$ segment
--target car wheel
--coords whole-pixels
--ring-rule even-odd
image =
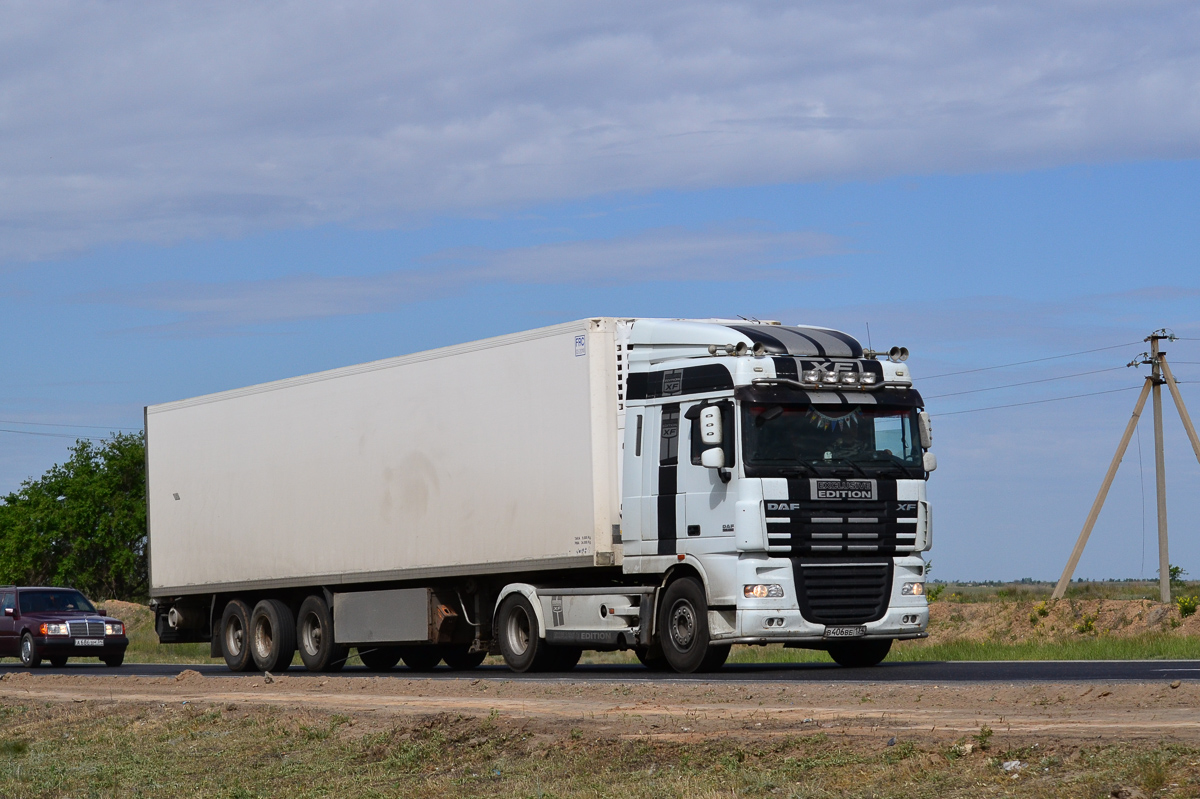
[[[106,666],[114,668],[121,666],[124,660],[125,652],[121,651],[122,652],[104,656],[102,659]]]
[[[266,672],[280,672],[288,670],[296,650],[296,622],[289,607],[278,599],[263,599],[256,605],[251,616],[250,631],[250,647],[256,669]]]
[[[33,668],[40,666],[42,658],[35,641],[30,633],[26,632],[21,638],[20,658],[22,665],[26,667]]]
[[[306,598],[300,608],[297,621],[296,637],[301,659],[308,670],[316,672],[332,672],[340,670],[344,665],[350,649],[334,642],[333,621],[325,599],[315,594]]]
[[[505,662],[511,670],[521,673],[533,670],[540,670],[544,658],[545,643],[539,636],[538,620],[528,599],[519,593],[514,593],[506,597],[499,609],[496,628],[498,632],[500,649]]]
[[[454,644],[442,646],[442,659],[451,670],[466,670],[473,669],[479,666],[487,656],[487,651],[470,652],[468,644]]]
[[[55,655],[47,658],[47,659],[51,665],[56,668],[62,668],[68,663],[68,656],[59,655]]]
[[[832,659],[843,667],[854,668],[873,667],[885,659],[893,642],[889,639],[839,644],[830,646],[828,652]]]
[[[228,602],[223,612],[220,625],[220,641],[223,655],[228,668],[234,672],[246,672],[254,666],[250,651],[250,607],[241,599],[233,599]]]
[[[400,647],[400,656],[406,667],[413,671],[424,672],[432,671],[442,661],[442,652],[440,647],[433,645],[411,646]]]
[[[694,673],[709,665],[715,656],[710,654],[709,630],[707,616],[707,604],[703,588],[696,578],[684,577],[671,583],[664,592],[659,611],[658,628],[663,654],[670,667],[679,673]]]
[[[401,658],[401,647],[378,646],[376,647],[358,647],[358,655],[364,666],[370,671],[379,672],[389,671],[397,665]]]

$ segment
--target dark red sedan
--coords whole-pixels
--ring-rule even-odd
[[[97,657],[111,668],[121,665],[128,645],[124,624],[120,620],[105,616],[80,592],[72,588],[0,586],[0,657],[19,657],[23,665],[36,668],[45,659],[58,668],[72,657]]]

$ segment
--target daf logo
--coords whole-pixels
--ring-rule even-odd
[[[800,503],[780,503],[768,502],[766,505],[767,510],[775,510],[794,511],[800,509]]]

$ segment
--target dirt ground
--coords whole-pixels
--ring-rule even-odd
[[[1030,641],[1050,641],[1089,635],[1129,638],[1158,633],[1176,637],[1200,637],[1200,612],[1183,618],[1177,606],[1148,600],[1108,599],[1064,599],[1056,602],[1028,600],[965,602],[942,599],[930,605],[930,642],[943,642],[959,640],[1019,643]]]

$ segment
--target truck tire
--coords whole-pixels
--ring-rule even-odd
[[[368,646],[358,647],[357,653],[364,666],[370,671],[379,672],[389,671],[397,665],[401,658],[401,648],[393,646]]]
[[[341,670],[345,663],[350,649],[335,642],[332,615],[323,597],[316,595],[311,595],[301,604],[297,620],[296,633],[297,644],[302,661],[308,671],[321,672],[335,672]]]
[[[296,624],[295,619],[289,607],[278,599],[263,599],[255,606],[250,619],[250,648],[254,663],[258,670],[266,672],[281,672],[288,670],[296,650]]]
[[[250,607],[241,599],[233,599],[228,602],[222,614],[220,625],[220,641],[222,653],[228,668],[234,672],[246,672],[254,666],[250,651]]]
[[[859,668],[875,666],[885,659],[893,642],[889,639],[854,642],[849,642],[830,646],[828,652],[831,658],[841,666],[851,668]]]
[[[641,664],[651,671],[662,672],[670,669],[670,665],[666,660],[663,654],[661,646],[656,642],[647,647],[639,647],[634,650],[637,657]]]
[[[23,666],[30,668],[35,668],[41,665],[42,657],[35,641],[30,633],[26,632],[21,639],[20,659]]]
[[[531,603],[522,594],[512,593],[502,602],[497,617],[496,629],[499,640],[499,647],[506,664],[512,670],[519,673],[542,670],[545,664],[547,645],[539,636],[539,625]]]
[[[400,658],[410,670],[420,672],[429,672],[436,668],[442,660],[442,652],[439,646],[432,645],[408,646],[400,647]]]
[[[442,659],[451,670],[469,670],[478,667],[487,656],[487,651],[470,652],[468,644],[451,644],[442,647]]]
[[[682,577],[669,584],[664,592],[660,607],[657,627],[664,657],[672,669],[679,673],[691,673],[720,667],[728,653],[728,647],[713,647],[710,643],[706,600],[703,588],[699,581],[691,577]],[[722,648],[726,650],[723,654],[711,650]]]

